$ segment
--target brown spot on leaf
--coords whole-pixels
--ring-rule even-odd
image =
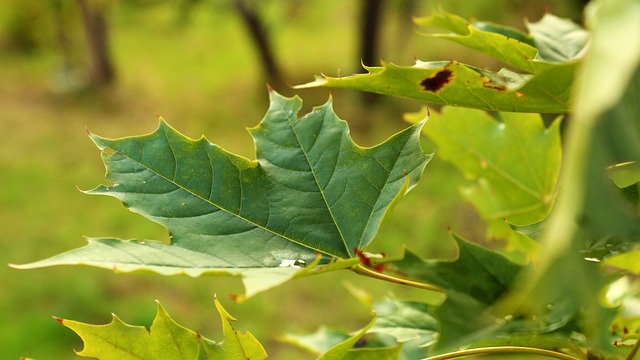
[[[438,72],[433,76],[429,78],[424,79],[420,84],[425,91],[437,92],[451,80],[453,74],[451,70],[443,69]]]
[[[519,97],[523,97],[527,95],[521,92],[517,91],[516,92],[516,96]]]
[[[483,86],[486,88],[502,91],[506,90],[506,86],[494,83],[490,80],[488,80],[483,83]]]

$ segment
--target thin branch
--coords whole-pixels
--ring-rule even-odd
[[[497,347],[488,347],[463,350],[431,357],[424,360],[444,360],[467,356],[486,354],[509,353],[524,353],[540,355],[565,360],[579,360],[579,358],[562,353],[550,350],[526,347],[512,346],[501,346]]]
[[[380,280],[397,284],[427,290],[443,293],[444,290],[434,285],[429,284],[425,283],[416,282],[411,280],[399,278],[378,272],[370,269],[366,267],[361,264],[357,264],[350,268],[350,270],[360,275],[366,276]]]

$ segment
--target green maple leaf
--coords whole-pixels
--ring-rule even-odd
[[[233,322],[238,321],[228,313],[216,298],[215,305],[222,319],[222,327],[224,336],[224,340],[216,346],[207,348],[207,353],[211,359],[240,360],[266,359],[267,355],[261,344],[257,340],[250,332],[242,333],[234,329]]]
[[[302,102],[299,98],[285,98],[271,91],[269,112],[259,125],[249,130],[256,144],[257,162],[230,153],[204,139],[194,140],[187,138],[162,121],[156,131],[148,135],[111,140],[91,134],[92,139],[101,150],[111,185],[97,187],[87,193],[117,197],[129,209],[167,227],[171,235],[171,245],[153,241],[138,242],[113,239],[90,239],[87,246],[18,268],[31,268],[68,264],[83,264],[123,271],[151,271],[166,275],[241,274],[248,280],[245,284],[248,293],[259,291],[291,278],[300,272],[298,268],[327,262],[329,258],[347,259],[334,264],[332,268],[349,267],[356,261],[354,249],[363,249],[371,242],[392,205],[416,184],[430,158],[420,149],[420,131],[422,124],[415,125],[393,136],[378,146],[366,148],[355,145],[349,135],[347,125],[333,113],[330,101],[301,118],[296,118]]]
[[[476,207],[482,216],[488,220],[507,220],[512,224],[523,225],[541,222],[549,213],[554,203],[561,161],[560,120],[556,121],[546,129],[539,114],[500,113],[497,120],[485,112],[478,110],[444,107],[441,113],[433,113],[423,132],[435,142],[439,154],[458,168],[474,184],[461,189],[463,196]],[[424,117],[424,113],[410,116],[415,118]]]
[[[390,298],[379,301],[374,304],[374,311],[376,315],[376,322],[369,330],[369,332],[379,333],[389,335],[395,338],[398,342],[402,343],[414,340],[421,347],[427,346],[437,340],[439,327],[437,321],[432,315],[434,307],[425,303],[414,301],[402,301]]]
[[[289,333],[282,336],[279,340],[295,346],[301,349],[317,355],[319,355],[327,351],[333,347],[345,341],[351,337],[347,333],[340,331],[330,329],[325,326],[322,326],[313,333],[303,334]]]
[[[577,316],[577,310],[571,300],[561,299],[553,303],[548,303],[547,312],[540,314],[536,317],[527,317],[520,314],[503,314],[496,310],[502,300],[515,289],[518,276],[526,268],[493,251],[467,241],[453,234],[458,248],[458,256],[452,260],[425,260],[412,253],[408,252],[403,259],[393,264],[399,271],[412,278],[439,286],[444,290],[446,297],[444,302],[437,306],[407,302],[398,306],[402,308],[410,307],[414,314],[413,319],[424,319],[414,323],[404,322],[403,334],[431,331],[438,332],[437,341],[432,348],[436,351],[446,351],[455,349],[460,346],[479,345],[509,345],[532,346],[550,349],[560,347],[579,352],[574,340],[568,335],[580,329],[574,323]],[[432,316],[437,320],[437,326],[433,325]]]
[[[429,17],[417,19],[416,24],[441,28],[449,32],[428,35],[453,41],[483,53],[524,71],[520,74],[506,68],[496,72],[489,71],[455,61],[416,61],[415,66],[400,66],[393,64],[384,64],[380,67],[364,67],[369,73],[337,78],[323,76],[298,88],[315,87],[319,86],[354,89],[388,95],[404,97],[440,104],[497,111],[552,113],[566,113],[570,111],[570,91],[577,62],[581,57],[588,41],[588,33],[574,23],[548,14],[539,23],[527,23],[530,33],[526,34],[512,28],[483,22],[472,22],[445,12],[439,12]]]
[[[424,260],[409,251],[402,260],[393,264],[401,272],[412,278],[438,286],[445,290],[446,300],[436,309],[432,313],[439,322],[439,339],[435,347],[441,349],[451,349],[461,344],[467,344],[476,342],[484,338],[487,334],[486,330],[495,326],[496,322],[494,318],[487,310],[502,297],[507,293],[516,277],[522,271],[522,266],[516,264],[499,254],[474,244],[454,235],[458,248],[458,255],[453,261],[433,260]]]
[[[315,333],[303,335],[297,334],[287,334],[282,340],[314,354],[319,355],[318,360],[376,360],[399,359],[402,348],[397,344],[387,345],[374,342],[374,346],[369,346],[369,339],[361,339],[372,326],[376,320],[375,317],[368,325],[350,335],[340,331],[330,330],[325,327],[318,329]]]
[[[159,359],[216,359],[223,355],[225,359],[253,359],[257,360],[266,358],[266,353],[258,341],[248,332],[244,334],[237,332],[230,322],[236,320],[228,314],[216,299],[215,304],[222,319],[224,339],[221,343],[217,343],[204,337],[176,323],[159,303],[156,316],[149,330],[142,326],[136,326],[128,325],[114,315],[112,322],[106,325],[95,325],[57,318],[60,323],[76,332],[82,339],[84,343],[84,349],[78,355],[97,358],[101,360],[117,360],[140,359],[150,360]]]
[[[559,63],[575,61],[581,58],[589,39],[588,32],[570,20],[560,18],[550,14],[545,14],[539,22],[525,22],[530,34],[524,33],[515,28],[487,22],[469,21],[461,17],[443,11],[439,11],[430,16],[416,19],[415,23],[420,26],[436,27],[449,31],[445,33],[429,33],[428,36],[450,40],[493,57],[505,63],[523,70],[531,74],[537,74]]]

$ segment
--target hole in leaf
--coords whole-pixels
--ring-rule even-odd
[[[445,85],[450,82],[451,78],[453,74],[451,70],[445,69],[438,72],[433,76],[425,79],[420,83],[424,90],[433,92],[437,92],[439,90]]]

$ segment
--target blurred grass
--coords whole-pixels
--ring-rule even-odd
[[[106,181],[98,151],[86,136],[85,127],[102,136],[117,137],[150,132],[158,125],[154,113],[159,113],[185,135],[196,138],[202,135],[231,151],[254,159],[253,143],[243,127],[256,125],[267,109],[267,93],[253,51],[238,18],[224,5],[204,3],[197,6],[186,23],[178,27],[172,3],[151,2],[136,6],[117,3],[111,15],[113,54],[118,73],[117,85],[111,89],[63,91],[63,60],[51,43],[29,54],[6,51],[0,55],[0,133],[5,134],[0,154],[0,222],[4,231],[0,246],[0,264],[31,262],[84,244],[82,236],[111,236],[125,238],[167,239],[166,230],[128,211],[114,199],[84,195],[77,188],[88,189]],[[238,328],[252,330],[274,359],[305,358],[304,354],[273,339],[287,331],[312,331],[322,324],[349,331],[359,328],[369,321],[370,314],[342,285],[345,280],[378,296],[389,293],[416,298],[428,296],[418,291],[361,278],[351,273],[330,273],[311,280],[297,280],[239,304],[223,299],[226,294],[243,292],[238,278],[166,278],[153,275],[119,274],[85,267],[19,271],[0,265],[0,348],[5,359],[27,356],[40,359],[76,358],[72,351],[82,349],[80,338],[51,319],[52,315],[92,323],[108,323],[112,312],[129,324],[149,325],[155,314],[154,299],[158,299],[177,322],[219,341],[219,321],[213,305],[213,294],[220,295],[227,310],[239,320]],[[289,84],[311,81],[314,73],[348,74],[358,70],[355,20],[358,10],[356,2],[327,1],[302,3],[293,15],[282,2],[272,2],[267,16]],[[405,244],[427,257],[451,256],[453,250],[446,226],[469,238],[481,237],[476,216],[470,206],[461,203],[457,191],[461,176],[436,157],[427,168],[423,182],[399,204],[370,249],[397,255]],[[352,136],[360,145],[373,145],[405,126],[400,120],[403,112],[418,110],[420,103],[380,98],[379,103],[362,109],[359,93],[332,90],[337,115],[353,124]],[[425,59],[453,58],[446,45],[425,46],[426,40],[412,33],[404,18],[385,21],[383,59],[409,65],[415,56]],[[328,90],[306,90],[298,92],[305,102],[305,111],[326,101]],[[487,14],[488,0],[465,10]],[[275,89],[287,95],[295,94],[290,88]],[[6,9],[0,9],[0,19],[7,19]],[[425,141],[424,150],[432,152],[433,146]],[[424,15],[425,7],[416,8]]]

